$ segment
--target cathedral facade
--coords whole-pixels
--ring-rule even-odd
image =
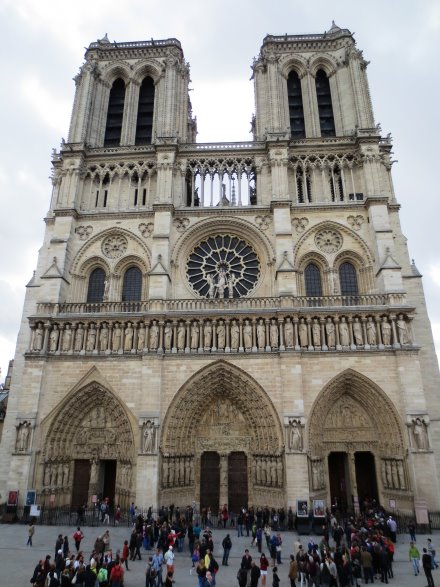
[[[349,31],[333,25],[325,34],[266,36],[252,65],[255,95],[252,142],[197,144],[197,130],[188,95],[189,69],[178,39],[110,43],[106,37],[89,45],[77,77],[69,137],[53,155],[52,195],[36,271],[28,284],[1,446],[0,493],[37,490],[37,502],[74,507],[101,495],[126,508],[133,500],[139,507],[194,504],[214,510],[226,503],[233,512],[243,505],[284,507],[338,502],[356,509],[366,497],[407,512],[423,503],[430,510],[440,510],[440,409],[438,369],[420,275],[408,256],[391,175],[391,137],[384,137],[374,119],[366,72],[367,63]]]

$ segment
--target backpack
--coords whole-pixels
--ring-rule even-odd
[[[49,578],[48,585],[50,587],[59,587],[60,585],[60,583],[55,573],[52,575],[49,574]]]
[[[107,571],[103,566],[99,571],[97,577],[99,583],[106,582],[108,577],[108,575]]]
[[[120,581],[122,578],[123,574],[122,569],[120,565],[115,565],[112,570],[111,577],[112,581]]]

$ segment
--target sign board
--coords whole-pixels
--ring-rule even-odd
[[[55,494],[51,494],[50,497],[49,501],[50,501],[51,504],[55,503],[56,496]]]
[[[414,503],[415,508],[416,520],[417,524],[429,524],[429,520],[427,504],[426,500],[415,500]]]
[[[299,499],[298,501],[297,499],[297,517],[303,517],[307,518],[308,516],[308,504],[307,500],[303,499]]]
[[[36,502],[36,491],[34,490],[28,490],[26,494],[26,506],[31,506],[35,504]]]
[[[18,504],[18,496],[19,492],[16,490],[14,491],[9,491],[8,496],[7,505],[10,506],[17,506]]]
[[[97,501],[97,495],[92,495],[91,501],[93,502],[91,503],[96,503]]]
[[[41,506],[39,505],[33,504],[35,505],[31,505],[30,510],[30,516],[33,517],[39,517],[41,513]]]
[[[313,500],[313,516],[316,517],[320,517],[324,518],[326,514],[325,511],[325,500]]]
[[[394,499],[389,499],[389,508],[394,510],[396,507],[396,500]]]

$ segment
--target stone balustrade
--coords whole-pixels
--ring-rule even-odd
[[[86,316],[77,318],[59,315],[42,321],[35,317],[30,320],[31,335],[28,353],[38,355],[118,355],[152,353],[164,354],[191,353],[260,353],[284,351],[351,351],[414,348],[411,323],[412,315],[404,312],[398,313],[383,308],[369,312],[347,311],[318,312],[310,309],[295,313],[274,313],[273,309],[259,315],[216,315],[197,317],[180,315],[169,319],[160,316],[118,319]]]
[[[62,315],[85,314],[98,314],[103,315],[132,313],[136,314],[170,312],[199,312],[217,310],[226,311],[272,309],[273,311],[290,309],[294,311],[301,308],[334,308],[396,306],[405,306],[407,297],[403,293],[373,294],[350,296],[335,295],[318,297],[281,295],[277,297],[265,297],[221,298],[207,299],[203,298],[133,301],[113,301],[96,303],[76,302],[55,304],[51,303],[37,303],[37,315],[46,317]]]

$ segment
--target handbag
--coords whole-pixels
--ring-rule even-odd
[[[75,574],[71,581],[71,584],[76,584],[77,580],[77,573],[75,573]]]

